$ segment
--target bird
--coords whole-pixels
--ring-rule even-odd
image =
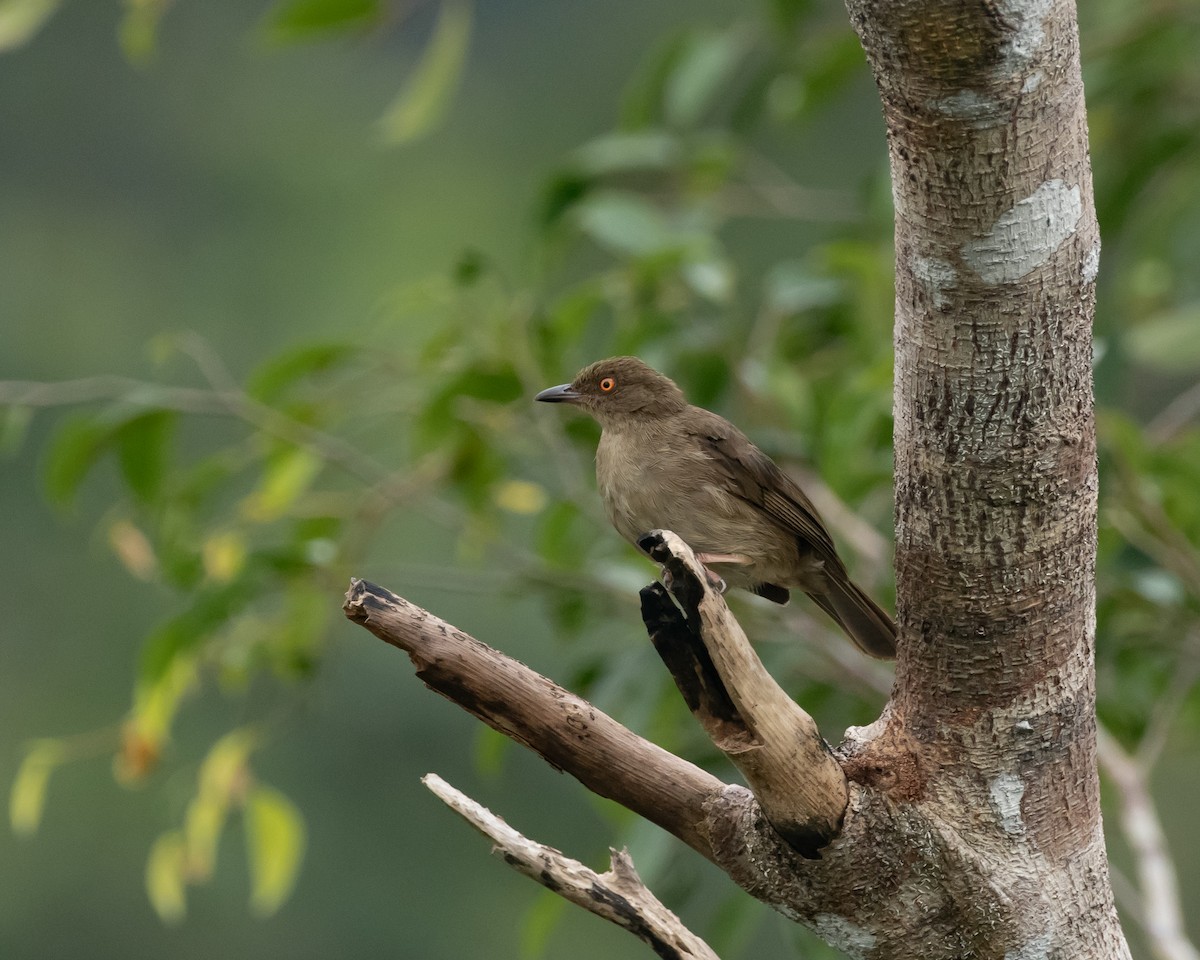
[[[816,508],[797,484],[738,428],[717,413],[689,404],[678,385],[637,357],[620,356],[596,361],[580,371],[571,382],[540,391],[534,401],[569,404],[591,415],[602,426],[595,462],[598,489],[610,523],[632,544],[654,529],[672,530],[690,546],[705,569],[725,585],[750,591],[778,604],[788,603],[791,588],[803,591],[868,655],[886,660],[896,656],[896,626],[892,618],[852,581]]]

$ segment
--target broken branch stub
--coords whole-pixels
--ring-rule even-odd
[[[848,801],[846,777],[812,719],[770,676],[720,594],[711,589],[693,551],[671,531],[652,531],[638,545],[668,570],[670,588],[655,583],[641,591],[643,618],[651,639],[688,705],[713,742],[742,772],[772,826],[796,851],[809,858],[819,858],[821,849],[838,835]]]

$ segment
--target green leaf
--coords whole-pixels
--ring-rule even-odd
[[[433,34],[409,80],[381,119],[380,124],[385,140],[395,144],[410,142],[428,133],[441,119],[460,81],[471,32],[472,10],[467,0],[443,0],[440,15]]]
[[[147,893],[154,910],[165,923],[174,924],[183,920],[186,914],[185,881],[187,867],[185,842],[182,833],[176,830],[162,834],[153,844],[147,861],[145,879]]]
[[[306,832],[303,818],[296,806],[281,792],[258,783],[248,792],[245,809],[247,853],[251,880],[251,908],[259,916],[271,915],[287,900],[295,883],[306,845]]]
[[[124,479],[136,498],[145,503],[152,502],[158,498],[166,471],[169,444],[176,421],[176,414],[170,411],[156,410],[134,417],[118,427],[114,434],[119,462]]]
[[[166,621],[146,638],[140,657],[140,677],[143,684],[154,684],[180,655],[192,650],[201,644],[259,593],[261,587],[256,570],[248,569],[237,580],[222,584],[204,584],[194,595],[191,606],[184,612]]]
[[[1200,338],[1196,335],[1200,326],[1200,304],[1193,303],[1154,316],[1129,330],[1125,336],[1125,348],[1138,363],[1169,373],[1186,373],[1200,368]]]
[[[46,492],[53,503],[64,508],[71,506],[80,485],[103,451],[111,432],[110,428],[99,425],[92,417],[78,416],[65,422],[51,443],[45,477]]]
[[[240,510],[243,517],[255,523],[268,523],[284,516],[296,501],[309,487],[323,466],[321,459],[306,449],[298,447],[287,447],[270,457],[265,466],[261,482],[253,492],[243,499]]]
[[[332,370],[347,360],[355,351],[349,343],[330,342],[305,345],[282,353],[261,366],[250,378],[247,385],[247,392],[253,397],[265,403],[273,402],[298,381],[306,377]]]
[[[152,58],[156,50],[159,23],[167,8],[169,0],[125,0],[126,11],[119,28],[119,39],[122,50],[127,60],[136,65],[144,65]]]
[[[575,156],[580,166],[588,175],[599,176],[635,170],[654,170],[671,168],[680,162],[682,152],[678,138],[669,132],[658,129],[649,129],[641,131],[611,133],[594,139],[577,149]]]
[[[580,228],[594,241],[615,251],[641,256],[678,248],[680,237],[671,229],[662,213],[648,202],[633,194],[613,192],[592,195],[580,204],[577,210]]]
[[[690,127],[696,124],[721,93],[727,89],[734,73],[750,48],[750,35],[743,30],[731,29],[723,31],[698,35],[691,39],[667,81],[664,93],[664,111],[669,122],[682,127]]]
[[[269,39],[284,42],[309,40],[318,35],[368,26],[379,20],[381,12],[380,0],[289,0],[278,5],[272,13],[267,25]]]
[[[20,764],[11,790],[9,809],[12,831],[19,836],[30,836],[37,832],[43,812],[49,776],[64,759],[65,747],[61,741],[53,739],[41,739],[32,744]]]
[[[565,913],[566,900],[546,889],[540,892],[526,913],[520,934],[520,946],[521,956],[534,958],[545,956],[549,940]]]
[[[39,31],[48,19],[59,7],[61,0],[0,0],[0,53],[18,48],[29,42]]]

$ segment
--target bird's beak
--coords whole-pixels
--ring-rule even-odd
[[[557,403],[561,402],[572,403],[581,399],[581,395],[574,390],[571,384],[563,384],[543,390],[534,397],[534,401]]]

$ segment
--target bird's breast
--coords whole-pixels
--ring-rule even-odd
[[[599,491],[613,526],[631,543],[651,529],[670,529],[681,537],[697,552],[741,554],[754,559],[780,551],[795,554],[794,539],[779,536],[780,532],[763,513],[730,490],[699,443],[689,442],[687,436],[646,434],[630,435],[605,429],[597,451],[596,470]]]

